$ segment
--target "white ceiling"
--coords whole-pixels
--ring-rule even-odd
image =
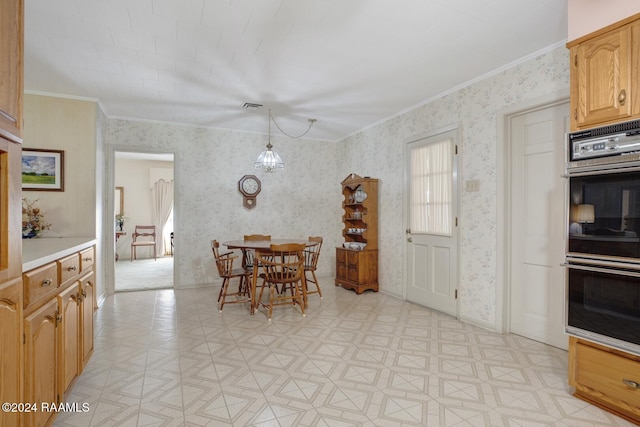
[[[535,53],[567,41],[567,0],[108,0],[25,0],[25,87],[26,91],[98,99],[108,117],[158,121],[266,133],[269,107],[283,131],[296,135],[305,130],[311,117],[318,120],[307,137],[328,140],[339,139]],[[241,109],[245,102],[264,104],[259,110]]]

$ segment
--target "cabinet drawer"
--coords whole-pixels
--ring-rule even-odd
[[[77,276],[80,272],[80,257],[79,253],[77,253],[60,259],[56,261],[58,266],[59,282],[61,286],[63,284]]]
[[[339,248],[336,248],[336,258],[337,262],[344,263],[346,263],[347,254],[347,250]]]
[[[576,358],[575,379],[577,384],[585,386],[607,396],[624,402],[633,407],[633,412],[640,413],[640,389],[634,388],[625,384],[625,380],[640,383],[640,365],[638,361],[626,358],[579,342],[576,346]]]
[[[93,247],[84,250],[80,252],[80,273],[84,273],[90,270],[93,266],[95,262],[95,252]]]
[[[29,271],[23,274],[24,290],[24,301],[23,303],[25,308],[29,305],[36,302],[56,288],[59,284],[57,272],[57,267],[55,263],[51,263]]]

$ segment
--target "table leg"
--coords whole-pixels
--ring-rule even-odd
[[[254,264],[252,269],[251,292],[250,299],[251,297],[251,303],[250,301],[251,307],[250,314],[252,315],[254,314],[258,304],[256,294],[258,275],[258,267],[256,262],[254,260]]]

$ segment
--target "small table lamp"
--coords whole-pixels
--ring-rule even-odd
[[[571,228],[572,234],[575,230],[575,234],[584,234],[584,224],[589,223],[594,223],[595,219],[595,212],[594,205],[590,204],[581,204],[577,205],[573,213],[572,218],[575,223],[576,227],[573,227],[573,223]]]

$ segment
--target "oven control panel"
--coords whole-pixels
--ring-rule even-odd
[[[567,138],[570,161],[582,160],[594,158],[640,152],[640,121],[637,120],[628,122],[568,133]]]

